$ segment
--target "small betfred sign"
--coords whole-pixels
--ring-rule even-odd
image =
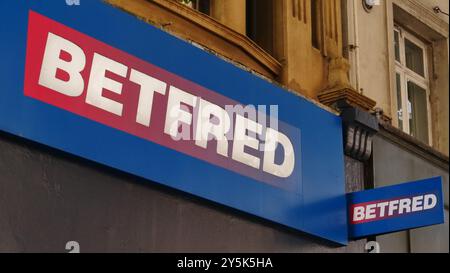
[[[363,191],[348,194],[349,222],[349,238],[359,238],[371,235],[375,235],[443,223],[444,221],[444,213],[442,191],[442,181],[441,177],[436,177],[423,180]]]

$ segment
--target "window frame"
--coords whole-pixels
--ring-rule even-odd
[[[433,142],[431,118],[430,89],[429,69],[428,46],[427,44],[400,26],[394,24],[394,38],[397,31],[399,38],[399,47],[400,61],[395,59],[395,43],[394,46],[394,61],[395,65],[394,74],[394,79],[396,79],[396,74],[400,74],[400,87],[402,111],[402,121],[399,118],[398,100],[395,106],[395,117],[398,129],[401,122],[403,131],[411,136],[411,129],[409,124],[408,101],[408,82],[410,81],[425,90],[426,94],[427,120],[428,140],[427,144],[431,146]],[[418,47],[422,49],[423,55],[424,76],[421,75],[410,69],[406,65],[405,42],[406,38],[408,40]],[[395,98],[397,98],[397,86],[395,83]]]
[[[200,13],[204,14],[208,16],[211,16],[211,13],[209,9],[211,4],[209,0],[208,2],[208,12],[201,10],[201,6],[200,1],[202,0],[192,0],[189,2],[188,3],[183,1],[184,0],[178,0],[180,3]]]

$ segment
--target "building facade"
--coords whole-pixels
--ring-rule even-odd
[[[348,0],[347,11],[348,17],[346,34],[349,48],[346,54],[350,62],[350,80],[355,89],[377,102],[376,111],[381,112],[380,118],[381,131],[374,137],[372,162],[374,187],[389,185],[404,181],[432,176],[442,175],[445,181],[445,211],[448,220],[448,69],[448,15],[437,10],[448,10],[448,3],[444,1],[380,1],[380,5],[366,10],[356,3]],[[419,229],[377,237],[377,239],[386,251],[413,252],[441,251],[448,252],[447,233],[447,222],[444,226]],[[358,45],[352,51],[351,45]]]
[[[112,6],[189,43],[258,77],[314,102],[317,106],[343,117],[343,143],[345,154],[345,192],[352,192],[436,176],[443,176],[446,224],[368,238],[379,242],[381,252],[448,252],[448,131],[448,70],[449,66],[448,19],[448,2],[443,0],[383,0],[370,5],[370,1],[345,0],[107,0],[105,4]],[[352,241],[346,246],[340,246],[206,201],[163,186],[145,183],[143,179],[102,166],[5,133],[0,133],[0,216],[0,251],[64,251],[65,242],[72,240],[79,242],[82,251],[131,252],[203,251],[246,252],[365,252],[366,239]],[[322,145],[318,138],[316,145]]]

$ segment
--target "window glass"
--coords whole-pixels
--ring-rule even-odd
[[[423,52],[422,48],[421,48],[409,40],[405,38],[405,53],[406,67],[420,75],[424,77],[424,59]]]
[[[408,114],[409,118],[410,134],[425,143],[429,143],[428,130],[428,124],[427,105],[426,90],[422,88],[413,82],[409,80],[407,85],[408,101]]]
[[[197,0],[195,4],[196,5],[196,9],[205,14],[210,15],[210,0]]]
[[[431,135],[429,122],[430,112],[428,100],[429,88],[428,76],[426,75],[427,59],[427,45],[411,34],[397,25],[394,30],[394,42],[393,46],[395,61],[395,84],[394,95],[397,99],[396,109],[397,113],[393,113],[393,119],[396,115],[398,128],[425,143],[430,144]]]
[[[189,7],[197,10],[208,15],[210,15],[210,0],[176,0],[179,2]]]
[[[399,37],[399,33],[398,31],[394,31],[394,39],[395,55],[395,60],[399,62],[401,62],[400,57],[400,52]]]
[[[398,73],[396,73],[396,84],[397,102],[397,111],[398,125],[400,130],[403,130],[403,111],[402,106],[401,87],[401,81],[400,74]]]

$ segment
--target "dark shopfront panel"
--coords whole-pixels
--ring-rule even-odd
[[[441,225],[427,227],[394,233],[382,236],[377,236],[377,240],[380,244],[381,252],[449,252],[449,246],[448,203],[448,183],[449,179],[448,172],[448,159],[424,147],[417,143],[413,143],[411,139],[399,136],[395,129],[387,129],[389,130],[382,129],[374,138],[373,162],[374,166],[374,179],[375,187],[379,187],[438,176],[442,176],[444,186],[443,190],[445,206],[445,223]]]
[[[365,240],[350,243],[347,247],[340,247],[324,240],[279,226],[236,211],[225,208],[186,194],[153,184],[141,179],[45,147],[1,132],[0,137],[0,252],[65,252],[65,243],[73,240],[79,242],[81,252],[198,252],[209,251],[232,252],[363,252]],[[346,178],[347,188],[356,189],[361,187],[362,165],[356,161],[346,158]]]

